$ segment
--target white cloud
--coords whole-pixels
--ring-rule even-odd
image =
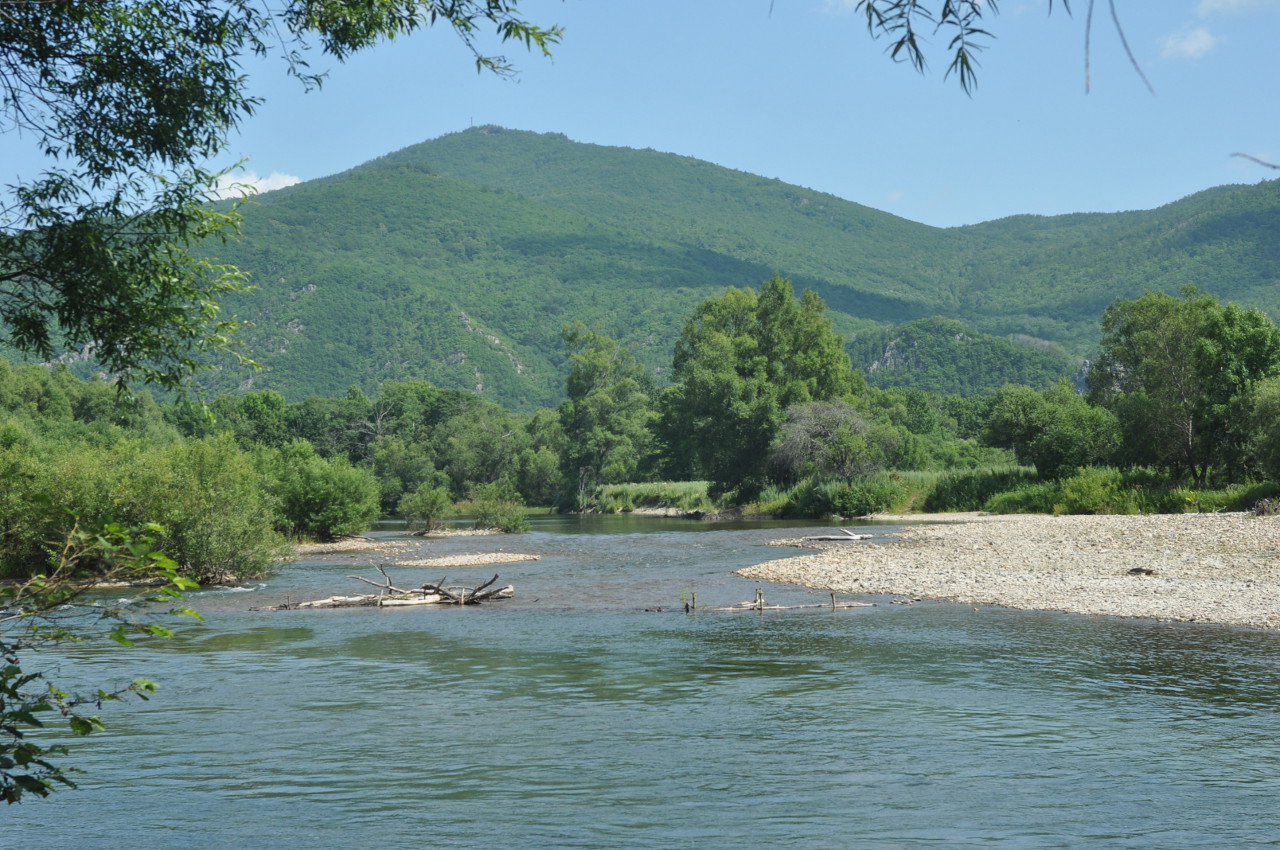
[[[1221,44],[1226,39],[1213,35],[1206,27],[1196,27],[1182,32],[1166,36],[1162,40],[1162,56],[1167,59],[1199,58],[1207,54]]]
[[[1208,16],[1214,14],[1236,14],[1259,8],[1280,8],[1280,0],[1201,0],[1196,11],[1202,16]]]
[[[223,175],[218,181],[212,196],[216,199],[223,199],[255,195],[298,184],[301,180],[296,176],[273,171],[267,177],[261,177],[255,172],[251,170],[245,172]]]

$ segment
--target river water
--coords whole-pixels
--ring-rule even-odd
[[[62,676],[107,685],[145,674],[162,685],[153,700],[105,708],[108,731],[71,742],[80,788],[7,808],[0,817],[0,846],[77,848],[622,847],[985,847],[1280,847],[1280,634],[921,602],[854,609],[685,614],[681,595],[712,607],[753,598],[757,584],[729,575],[734,568],[788,554],[764,542],[797,532],[773,526],[721,527],[636,518],[547,518],[525,535],[427,543],[430,555],[499,550],[537,554],[542,559],[496,567],[518,592],[514,600],[481,607],[254,612],[249,607],[359,590],[347,574],[377,575],[365,556],[337,556],[299,563],[248,589],[201,591],[192,600],[207,622],[183,626],[177,638],[127,650],[83,647],[64,662]],[[478,584],[496,568],[412,569],[390,568],[397,581]],[[773,584],[764,588],[769,603],[821,603],[827,593]]]

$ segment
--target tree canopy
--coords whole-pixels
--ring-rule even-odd
[[[1087,377],[1093,401],[1113,411],[1120,421],[1129,462],[1159,466],[1203,484],[1217,466],[1235,470],[1245,461],[1249,416],[1257,383],[1280,372],[1280,329],[1260,311],[1222,303],[1190,286],[1178,296],[1150,292],[1137,299],[1119,299],[1103,314],[1101,354]]]
[[[318,85],[323,75],[310,69],[305,55],[316,46],[338,60],[375,43],[443,21],[473,50],[479,68],[509,73],[507,59],[482,53],[476,43],[482,27],[545,52],[560,38],[559,28],[542,28],[520,17],[516,0],[403,0],[355,4],[330,0],[292,0],[280,5],[238,0],[212,5],[196,0],[104,0],[92,3],[17,0],[5,3],[0,18],[0,132],[27,134],[51,164],[40,176],[19,178],[0,199],[0,321],[7,344],[47,359],[62,350],[82,350],[118,374],[139,373],[144,379],[172,387],[191,371],[201,350],[229,348],[233,325],[218,319],[218,299],[246,286],[239,271],[196,258],[188,249],[202,239],[228,236],[236,227],[235,213],[206,204],[218,176],[206,164],[224,152],[230,134],[261,102],[250,90],[241,65],[246,55],[279,53],[289,71],[306,85]]]
[[[807,289],[797,301],[790,281],[775,274],[757,293],[749,288],[728,290],[723,296],[702,302],[683,328],[673,359],[675,385],[664,397],[663,427],[672,452],[691,458],[695,469],[711,481],[714,493],[737,491],[740,498],[752,498],[764,484],[764,460],[790,406],[839,397],[852,392],[861,381],[853,372],[841,338],[832,330],[821,298]]]

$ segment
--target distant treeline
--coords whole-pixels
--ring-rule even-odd
[[[775,275],[758,289],[731,289],[700,304],[686,322],[672,356],[672,384],[660,389],[625,346],[579,323],[565,326],[561,339],[570,367],[564,403],[530,413],[510,411],[470,393],[418,381],[384,382],[373,397],[353,388],[340,398],[312,397],[292,403],[270,389],[158,404],[149,395],[128,396],[100,380],[77,380],[64,369],[0,364],[0,571],[15,576],[38,569],[71,526],[157,522],[166,530],[157,543],[191,575],[206,582],[265,571],[287,539],[325,539],[362,532],[378,516],[400,515],[429,525],[463,502],[496,527],[521,528],[524,504],[571,510],[627,509],[642,495],[617,485],[644,484],[680,506],[737,506],[784,515],[855,516],[889,508],[1061,511],[1170,511],[1223,505],[1210,491],[1235,487],[1233,500],[1271,491],[1252,484],[1280,479],[1280,330],[1260,312],[1227,305],[1190,288],[1177,297],[1156,293],[1113,303],[1104,316],[1101,347],[1083,395],[1065,379],[1043,388],[1010,383],[991,395],[973,396],[871,386],[852,365],[819,297]],[[671,481],[706,481],[694,489],[658,484]]]

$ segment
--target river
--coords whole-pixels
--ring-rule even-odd
[[[333,556],[291,564],[269,580],[240,589],[200,591],[191,600],[207,621],[183,626],[177,638],[128,649],[86,646],[69,653],[62,675],[104,685],[146,675],[162,685],[153,700],[105,707],[108,731],[70,743],[80,788],[5,809],[0,846],[82,848],[604,847],[608,848],[1280,847],[1280,635],[1219,628],[867,598],[876,608],[684,614],[681,596],[714,606],[753,598],[757,584],[729,575],[737,567],[786,554],[765,541],[797,533],[774,524],[729,527],[637,518],[544,518],[525,535],[447,540],[427,544],[432,555],[499,550],[537,554],[541,560],[497,566],[517,598],[483,607],[254,612],[249,607],[358,590],[347,574],[377,575],[364,556]],[[396,579],[480,583],[495,567],[389,569]],[[826,592],[767,585],[767,601],[790,604],[827,602]]]

